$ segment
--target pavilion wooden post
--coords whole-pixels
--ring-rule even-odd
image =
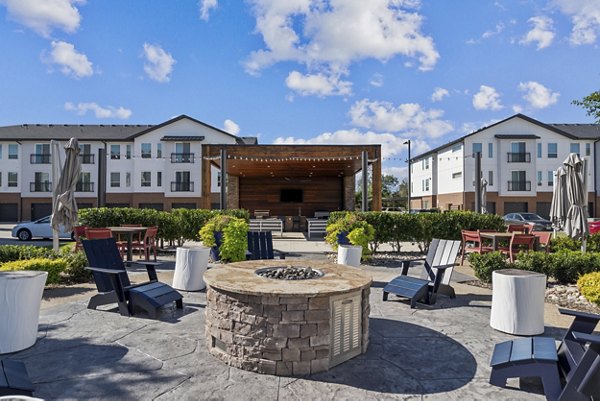
[[[381,211],[382,207],[382,184],[381,163],[381,159],[380,155],[375,154],[374,160],[372,163],[372,198],[371,211]]]
[[[201,203],[201,207],[204,209],[210,209],[211,205],[211,164],[209,159],[210,155],[210,145],[203,145],[202,148],[202,180]]]
[[[362,198],[361,211],[364,212],[368,211],[368,151],[361,151],[362,159]]]
[[[221,173],[220,192],[220,209],[223,210],[227,209],[227,201],[226,194],[227,184],[226,186],[227,180],[227,150],[221,147],[220,152],[220,169]]]

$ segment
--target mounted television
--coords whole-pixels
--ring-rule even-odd
[[[301,189],[282,189],[280,193],[280,202],[293,203],[299,203],[303,202],[303,190]]]

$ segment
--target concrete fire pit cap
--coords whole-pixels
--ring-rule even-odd
[[[287,261],[283,260],[260,260],[256,261],[247,261],[228,264],[210,269],[204,275],[204,280],[208,286],[226,291],[250,295],[303,296],[313,296],[339,294],[347,293],[368,287],[372,284],[372,276],[360,269],[338,264],[318,261],[302,260]],[[283,266],[290,265],[301,267],[309,267],[322,271],[325,275],[317,279],[300,280],[275,280],[256,275],[255,271],[262,268]]]

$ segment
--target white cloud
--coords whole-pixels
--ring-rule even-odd
[[[512,106],[512,108],[513,112],[517,114],[523,112],[523,107],[521,105],[517,104],[516,104]]]
[[[339,95],[343,96],[352,94],[352,82],[341,80],[339,75],[326,75],[321,73],[304,75],[297,71],[291,71],[286,79],[286,86],[304,96],[315,95],[320,97],[324,96]]]
[[[45,37],[49,37],[53,29],[57,28],[69,33],[75,32],[80,24],[81,16],[75,5],[85,4],[85,0],[0,0],[0,4],[5,6],[10,18],[35,31]]]
[[[201,0],[199,4],[200,6],[200,18],[203,20],[208,21],[210,12],[212,9],[216,9],[218,5],[218,1],[216,0]]]
[[[534,27],[518,42],[525,45],[533,43],[537,43],[537,50],[543,49],[551,45],[555,35],[553,25],[553,21],[551,18],[543,16],[537,16],[529,19],[528,22]]]
[[[408,170],[407,167],[400,167],[396,166],[388,167],[383,167],[382,165],[382,174],[385,175],[391,175],[396,177],[399,178],[400,182],[405,179],[406,179],[408,174]]]
[[[445,89],[440,87],[436,87],[434,90],[434,92],[431,97],[432,101],[435,102],[441,101],[444,97],[449,96],[449,94],[448,90]]]
[[[570,42],[575,45],[594,44],[600,32],[600,2],[597,0],[554,0],[554,4],[565,14],[571,16],[573,26],[570,38]]]
[[[411,103],[401,104],[396,107],[389,102],[377,101],[370,101],[367,99],[362,99],[351,106],[349,113],[353,124],[357,126],[380,131],[399,132],[406,136],[429,137],[439,137],[453,130],[453,125],[449,122],[442,119],[444,113],[440,110],[424,110],[419,104]]]
[[[79,103],[75,105],[71,102],[66,102],[64,106],[65,110],[69,111],[73,111],[80,115],[85,115],[89,111],[93,112],[96,118],[103,119],[111,118],[118,119],[128,119],[132,114],[132,110],[121,107],[116,108],[112,106],[103,107],[94,102],[88,103]]]
[[[537,109],[545,108],[551,105],[556,103],[560,94],[557,92],[553,92],[548,88],[537,82],[533,81],[523,83],[522,81],[519,85],[519,90],[526,93],[522,96],[531,106]]]
[[[293,61],[306,65],[310,72],[326,69],[335,74],[345,70],[352,62],[367,58],[373,58],[384,62],[398,55],[418,59],[420,70],[431,70],[439,58],[433,39],[421,32],[423,17],[414,10],[420,5],[420,1],[382,0],[295,0],[291,1],[271,0],[249,0],[253,7],[253,12],[256,18],[256,31],[261,34],[266,47],[250,54],[245,64],[247,71],[252,74],[281,61]]]
[[[176,61],[173,57],[159,46],[146,43],[144,43],[144,56],[146,60],[144,64],[144,70],[149,78],[158,82],[166,82],[170,81],[170,76],[173,70],[173,67]]]
[[[92,76],[94,72],[93,65],[85,54],[77,52],[73,44],[62,41],[52,41],[51,46],[50,57],[45,60],[47,62],[59,65],[62,73],[68,76],[72,76],[78,79],[84,77]]]
[[[382,87],[384,82],[384,80],[383,76],[379,73],[375,73],[372,77],[369,82],[370,84],[371,85],[375,87]]]
[[[482,42],[483,40],[488,39],[494,36],[496,36],[503,32],[505,28],[505,24],[502,22],[498,22],[495,27],[494,30],[488,30],[483,33],[480,38],[476,39],[471,38],[466,41],[467,44],[477,44]]]
[[[224,131],[231,133],[232,135],[236,135],[240,132],[240,128],[238,124],[237,124],[233,121],[227,118],[224,122]]]
[[[500,101],[500,96],[496,89],[492,87],[481,84],[479,92],[474,95],[472,102],[475,109],[480,110],[499,110],[503,108],[503,106]]]

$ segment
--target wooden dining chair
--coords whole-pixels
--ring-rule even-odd
[[[530,250],[533,251],[536,239],[536,236],[528,234],[524,234],[516,232],[513,232],[508,248],[504,247],[498,248],[502,253],[508,256],[511,263],[514,263],[516,256],[519,252]]]
[[[133,241],[136,241],[141,242],[142,238],[142,233],[141,231],[136,234],[134,234]],[[143,227],[142,224],[120,224],[120,227],[135,227],[140,228],[138,227]],[[121,237],[120,239],[122,240]],[[137,235],[137,239],[136,237]]]
[[[461,230],[462,241],[461,246],[461,265],[463,265],[465,256],[470,253],[483,253],[492,251],[492,247],[484,247],[482,241],[479,230],[475,231],[467,230]]]
[[[85,232],[88,227],[89,226],[76,226],[74,227],[73,228],[73,233],[75,241],[75,247],[74,251],[76,252],[82,250],[83,250],[81,241],[82,237],[85,237]]]
[[[528,231],[528,226],[527,228],[525,224],[509,224],[506,231],[510,233],[516,232],[519,233],[527,233]]]
[[[102,239],[113,238],[112,230],[109,228],[89,228],[89,227],[85,229],[85,239]],[[125,253],[127,243],[123,244],[123,242],[117,241],[117,246],[122,258]]]
[[[542,247],[543,250],[547,253],[549,253],[550,249],[550,244],[552,232],[545,232],[537,231],[532,233],[537,239],[537,245]]]
[[[144,238],[140,241],[136,241],[132,243],[132,251],[137,250],[139,251],[140,259],[143,251],[146,262],[150,259],[150,253],[152,250],[154,257],[154,261],[157,262],[157,239],[158,227],[154,226],[148,228],[145,233]]]

